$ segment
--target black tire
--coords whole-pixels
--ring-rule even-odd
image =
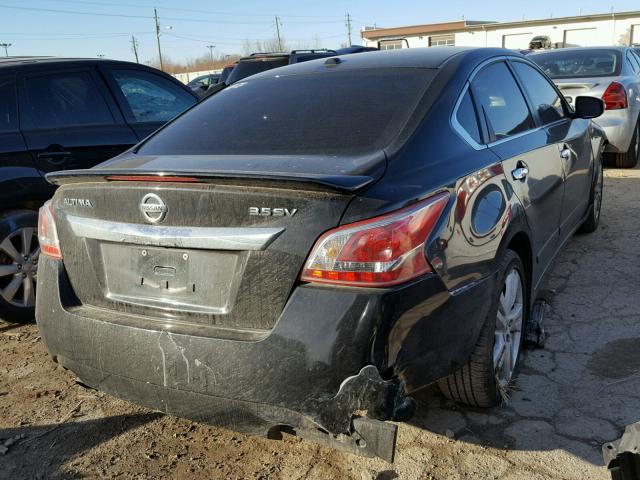
[[[619,168],[633,168],[637,165],[640,158],[640,118],[636,124],[633,136],[628,150],[623,153],[619,153],[615,155],[615,166]]]
[[[16,234],[24,229],[32,229],[33,237],[27,251],[33,252],[37,247],[37,230],[38,216],[37,212],[30,210],[12,210],[0,214],[0,275],[0,318],[6,321],[22,323],[33,321],[35,312],[35,281],[37,269],[37,257],[25,261],[23,256],[19,262],[9,254],[7,249],[12,249],[4,242],[10,242],[15,249],[15,253],[22,254],[22,236]],[[7,289],[11,282],[20,283],[11,301],[6,300],[10,294]],[[29,292],[25,293],[24,279],[22,275],[29,277],[31,287]],[[24,305],[25,294],[29,300],[26,306],[20,306],[20,299]],[[21,269],[13,273],[9,273],[13,267],[17,268],[17,263]],[[35,269],[31,266],[35,264]]]
[[[507,276],[514,268],[518,270],[522,281],[523,307],[522,329],[514,371],[517,371],[517,362],[521,353],[525,327],[528,319],[528,292],[524,267],[518,255],[513,250],[506,250],[499,261],[499,273],[495,291],[492,296],[492,304],[486,317],[476,345],[471,355],[468,363],[459,370],[438,382],[441,392],[449,399],[475,407],[491,407],[501,404],[507,396],[507,392],[501,390],[496,379],[496,372],[493,361],[493,352],[495,340],[496,322],[501,294],[503,290]]]
[[[597,230],[599,224],[601,209],[603,189],[603,168],[601,159],[597,159],[595,164],[596,172],[590,195],[590,202],[588,207],[589,211],[588,217],[580,227],[579,232],[584,233],[591,233]]]

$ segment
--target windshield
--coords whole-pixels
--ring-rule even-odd
[[[581,49],[583,50],[560,50],[532,55],[529,57],[540,66],[549,77],[553,79],[574,78],[617,76],[620,72],[620,52],[613,50]]]
[[[349,71],[329,71],[318,74],[294,75],[281,75],[241,81],[208,98],[143,143],[138,153],[145,155],[187,155],[322,154],[357,154],[375,151],[387,146],[405,125],[434,75],[435,70],[410,68]]]

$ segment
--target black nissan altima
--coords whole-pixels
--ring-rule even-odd
[[[385,420],[407,420],[416,408],[411,393],[436,381],[446,397],[474,406],[498,405],[509,389],[539,287],[557,252],[577,230],[594,232],[599,222],[603,180],[601,159],[606,137],[591,120],[603,112],[602,100],[579,96],[571,108],[551,81],[528,58],[504,49],[435,48],[379,52],[323,59],[273,70],[245,79],[195,106],[131,150],[95,168],[49,174],[48,180],[61,187],[40,212],[39,235],[42,252],[38,273],[37,322],[52,358],[77,374],[85,384],[167,413],[277,438],[284,430],[354,452],[392,459],[397,426]]]

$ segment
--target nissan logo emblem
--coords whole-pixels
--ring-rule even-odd
[[[168,208],[162,199],[158,195],[151,193],[147,193],[143,198],[139,206],[140,210],[147,221],[151,223],[159,223],[165,218]]]

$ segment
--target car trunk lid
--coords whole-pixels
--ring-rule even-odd
[[[48,178],[60,186],[53,203],[65,266],[74,292],[82,304],[116,311],[142,315],[159,321],[159,325],[176,324],[266,330],[273,327],[297,279],[303,263],[318,236],[338,224],[348,203],[357,191],[375,180],[383,172],[379,163],[372,169],[346,169],[346,161],[337,173],[316,168],[308,173],[301,168],[283,172],[258,166],[260,162],[247,159],[247,164],[261,169],[244,172],[228,169],[203,168],[203,159],[197,168],[188,167],[169,171],[159,168],[167,159],[154,158],[149,166],[106,168],[59,173]]]

